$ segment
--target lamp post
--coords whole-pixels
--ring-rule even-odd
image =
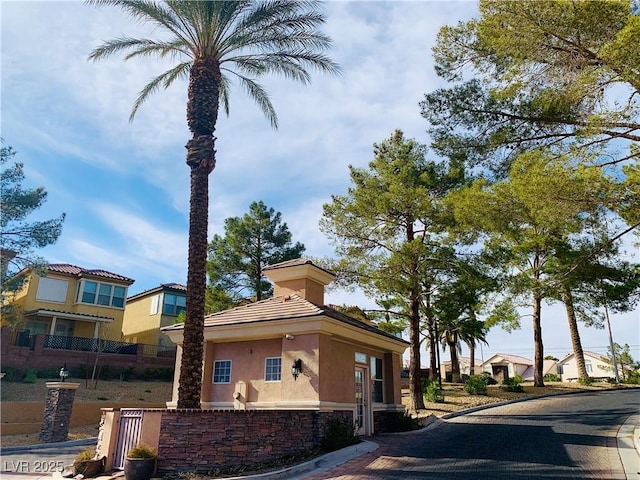
[[[61,379],[62,382],[65,382],[65,380],[69,375],[69,373],[67,369],[66,368],[66,362],[63,367],[60,370],[59,375]]]

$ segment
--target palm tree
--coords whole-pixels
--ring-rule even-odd
[[[157,39],[121,37],[104,43],[90,53],[89,58],[95,61],[126,51],[125,60],[137,57],[175,58],[177,64],[145,85],[133,105],[130,121],[148,97],[162,87],[167,88],[178,79],[188,79],[187,123],[192,135],[186,146],[187,150],[186,162],[190,169],[190,196],[187,295],[186,315],[178,395],[178,408],[200,408],[202,377],[203,333],[206,278],[208,207],[208,177],[216,165],[215,133],[220,103],[228,114],[228,101],[232,80],[236,80],[256,102],[273,126],[277,129],[277,118],[272,104],[265,90],[254,79],[268,73],[274,73],[306,84],[310,81],[309,67],[328,73],[338,73],[340,68],[321,52],[331,46],[331,40],[316,29],[326,20],[316,1],[274,0],[259,2],[249,0],[219,1],[87,0],[91,5],[119,7],[136,20],[152,24],[159,32],[168,34],[167,38]]]
[[[483,321],[478,320],[470,316],[465,318],[449,319],[439,322],[440,338],[443,350],[448,346],[450,351],[452,374],[452,382],[457,383],[461,380],[458,352],[461,350],[461,341],[469,345],[474,344],[474,349],[471,350],[471,355],[475,355],[475,345],[479,342],[487,344],[486,337],[486,327]]]

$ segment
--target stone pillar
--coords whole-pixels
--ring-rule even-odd
[[[43,422],[39,438],[44,443],[49,443],[66,441],[69,427],[75,393],[76,389],[79,387],[79,383],[65,382],[47,382],[48,393],[45,406]]]

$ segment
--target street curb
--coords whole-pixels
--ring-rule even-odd
[[[620,427],[617,433],[616,442],[619,456],[625,472],[627,480],[640,480],[640,454],[638,438],[638,433],[640,422],[640,410],[629,416],[624,423]]]
[[[376,443],[371,441],[366,440],[354,445],[350,446],[337,451],[326,454],[311,460],[304,463],[273,472],[246,476],[230,477],[219,477],[225,480],[274,480],[283,479],[294,480],[297,476],[308,473],[312,471],[315,473],[337,466],[357,457],[377,450],[380,446]]]
[[[0,455],[8,453],[14,453],[27,452],[33,450],[37,450],[49,448],[73,446],[79,446],[97,444],[97,437],[92,437],[90,438],[60,442],[56,442],[45,444],[37,444],[25,446],[13,446],[0,448]]]

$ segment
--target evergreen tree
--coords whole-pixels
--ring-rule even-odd
[[[0,151],[0,245],[2,249],[1,256],[2,315],[3,323],[16,324],[20,319],[10,301],[11,295],[22,287],[26,277],[16,275],[21,269],[30,268],[33,272],[43,274],[46,270],[46,261],[34,251],[56,242],[61,233],[65,216],[64,212],[58,218],[41,221],[28,221],[27,217],[35,213],[46,201],[47,193],[43,187],[32,188],[24,188],[22,184],[25,178],[23,164],[18,162],[11,165],[7,165],[17,153],[3,142]]]
[[[212,294],[217,291],[215,298],[224,302],[224,294],[233,303],[247,297],[259,301],[272,295],[273,290],[271,285],[264,275],[262,270],[269,265],[298,258],[306,251],[304,245],[298,242],[292,244],[292,236],[286,223],[282,222],[281,213],[267,207],[263,202],[251,202],[249,210],[243,217],[230,217],[225,220],[225,237],[215,235],[209,245],[209,258],[207,266],[210,282],[209,290]]]

